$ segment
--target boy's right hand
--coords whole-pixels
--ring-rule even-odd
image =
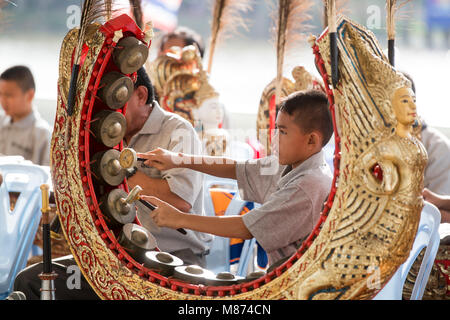
[[[158,148],[151,151],[144,153],[136,153],[138,158],[148,159],[144,163],[145,165],[153,167],[161,171],[167,170],[178,167],[182,164],[183,160],[183,154],[174,152],[160,148]]]

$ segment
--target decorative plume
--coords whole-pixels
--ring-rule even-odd
[[[336,1],[337,0],[324,0],[326,16],[327,17],[328,33],[330,41],[330,48],[331,70],[331,75],[333,87],[336,88],[339,80],[338,61],[338,54],[339,56],[337,45],[337,33],[336,35],[337,26]]]
[[[275,37],[277,56],[277,67],[276,90],[275,97],[277,105],[280,100],[284,62],[286,54],[291,50],[296,47],[295,44],[298,44],[302,36],[302,34],[308,26],[304,23],[312,18],[308,13],[312,6],[312,1],[308,0],[279,0],[276,22]]]
[[[78,33],[77,43],[72,71],[67,104],[67,111],[70,118],[74,111],[75,100],[76,96],[76,91],[81,53],[87,29],[87,27],[91,24],[97,19],[101,17],[107,17],[107,15],[112,13],[110,11],[108,14],[107,3],[108,1],[110,10],[112,6],[111,1],[97,0],[85,0],[82,7],[82,13],[80,23],[80,27]]]
[[[407,4],[411,0],[396,1],[398,0],[386,0],[387,19],[387,23],[388,45],[388,51],[389,61],[392,66],[395,66],[395,34],[396,36],[395,27],[395,17],[397,13],[403,6]]]
[[[387,25],[388,39],[391,40],[395,39],[395,17],[399,10],[404,6],[412,0],[405,0],[401,1],[393,0],[387,0],[386,2],[387,16]]]
[[[337,15],[340,15],[345,13],[349,11],[349,9],[345,6],[348,4],[348,0],[335,0],[335,4]],[[324,26],[325,28],[328,27],[328,14],[327,1],[323,1],[325,2],[324,19]]]
[[[111,19],[112,17],[113,10],[112,9],[112,2],[114,1],[110,0],[104,0],[105,2],[106,19],[107,21]]]
[[[252,7],[252,0],[215,0],[213,10],[213,14],[211,26],[211,36],[209,50],[208,73],[211,73],[212,64],[215,48],[220,41],[224,40],[232,34],[237,32],[238,28],[241,27],[248,29],[242,14],[248,12]]]
[[[132,10],[133,16],[136,23],[139,27],[142,31],[142,29],[144,25],[143,15],[142,6],[142,1],[140,0],[129,0],[130,2],[130,6]]]
[[[82,7],[82,13],[80,23],[80,29],[78,34],[77,47],[75,58],[76,63],[79,63],[79,60],[81,52],[82,46],[84,42],[86,31],[88,26],[98,19],[102,17],[107,17],[109,13],[107,7],[108,7],[107,3],[109,3],[109,9],[111,9],[111,1],[97,0],[85,0]]]

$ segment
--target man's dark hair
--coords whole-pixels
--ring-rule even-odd
[[[136,88],[140,86],[144,86],[147,88],[148,94],[146,104],[151,104],[155,99],[154,89],[151,81],[144,67],[141,67],[137,72],[137,78],[136,82],[134,85],[135,89]]]
[[[180,26],[172,32],[165,34],[161,40],[161,44],[160,49],[161,51],[166,41],[167,42],[169,39],[176,38],[182,38],[185,42],[185,46],[192,45],[196,45],[199,50],[200,55],[203,59],[205,49],[203,41],[201,36],[196,32],[188,27]]]
[[[412,86],[411,89],[412,89],[414,93],[416,93],[416,89],[415,84],[410,74],[406,72],[402,71],[401,72],[403,75],[404,76],[410,81]]]
[[[323,135],[322,147],[327,144],[333,133],[333,128],[331,114],[329,108],[327,96],[322,91],[314,90],[308,90],[306,91],[299,91],[291,94],[280,103],[280,108],[279,112],[285,112],[291,116],[295,116],[295,120],[294,120],[303,133],[309,133],[313,131],[318,131]]]
[[[24,93],[31,89],[35,90],[35,82],[32,74],[29,68],[25,66],[15,66],[5,70],[0,76],[0,80],[11,81],[15,81]]]

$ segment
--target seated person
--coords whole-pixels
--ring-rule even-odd
[[[270,265],[294,254],[304,240],[308,237],[319,218],[323,205],[331,186],[332,179],[330,170],[324,159],[322,148],[329,140],[333,132],[332,124],[326,95],[321,91],[308,90],[291,94],[281,104],[276,122],[278,131],[274,139],[279,142],[279,149],[275,146],[274,151],[276,155],[260,159],[240,162],[224,158],[205,156],[201,157],[159,149],[138,155],[149,160],[144,163],[160,170],[167,170],[173,168],[187,168],[222,177],[236,179],[242,199],[260,203],[261,207],[254,209],[242,216],[205,217],[190,215],[155,197],[143,197],[158,207],[150,214],[158,225],[173,228],[185,228],[214,234],[220,236],[247,239],[255,237],[267,253]]]
[[[167,53],[173,46],[183,48],[190,45],[195,45],[198,49],[201,57],[203,60],[205,49],[204,42],[202,38],[198,33],[191,29],[184,26],[180,26],[173,31],[169,33],[164,34],[160,41],[160,45],[158,53],[158,57]],[[230,128],[229,117],[228,112],[223,104],[218,105],[221,109],[221,115],[215,110],[211,111],[215,114],[220,118],[221,128],[227,129]],[[213,101],[212,104],[217,104],[217,101]]]
[[[163,111],[154,99],[153,88],[144,68],[140,68],[138,74],[135,89],[128,103],[126,115],[127,129],[123,142],[129,147],[141,152],[150,149],[161,147],[177,152],[201,152],[200,142],[193,128],[187,121],[176,115]],[[143,189],[142,194],[153,195],[165,200],[179,210],[203,214],[203,175],[194,171],[181,169],[161,171],[138,164],[138,169],[135,174],[127,179],[128,184],[130,189],[139,184]],[[159,232],[150,231],[156,238],[159,249],[170,253],[182,259],[185,264],[196,264],[204,267],[206,263],[205,255],[209,252],[206,242],[210,240],[212,236],[188,230],[186,236],[175,230],[164,228],[160,228]],[[53,260],[53,270],[59,275],[55,281],[56,293],[56,299],[97,299],[97,296],[83,276],[79,290],[68,289],[66,283],[69,276],[68,267],[76,264],[72,256],[67,256]],[[42,262],[31,266],[21,271],[16,278],[14,285],[14,291],[22,291],[29,300],[39,299],[41,282],[37,275],[42,272]],[[138,211],[138,217],[143,226],[146,227],[146,218],[143,213]]]
[[[189,45],[194,45],[198,48],[201,58],[203,58],[205,49],[202,37],[197,33],[193,30],[187,27],[181,26],[169,33],[164,34],[161,40],[159,49],[158,56],[162,55],[169,51],[171,47],[176,46],[182,48]]]
[[[24,159],[29,160],[38,165],[49,165],[51,133],[51,128],[48,123],[44,120],[33,106],[33,101],[35,93],[35,84],[33,76],[29,68],[22,66],[14,66],[3,72],[0,76],[0,104],[5,112],[4,116],[0,114],[0,155],[6,155],[10,156],[15,155],[23,156]]]
[[[440,210],[441,216],[441,223],[450,223],[450,195],[441,195],[433,192],[426,188],[425,188],[423,192],[423,194],[424,200],[429,202],[433,204]]]
[[[426,150],[428,155],[428,161],[424,175],[424,186],[433,192],[446,195],[450,194],[450,160],[449,156],[450,152],[450,141],[442,132],[427,125],[423,119],[420,119],[421,125],[420,139]],[[409,74],[402,72],[412,83],[412,89],[416,94],[416,88],[413,79]]]

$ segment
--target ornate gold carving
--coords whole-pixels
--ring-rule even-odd
[[[209,82],[208,75],[203,68],[200,55],[197,48],[191,45],[183,48],[173,47],[171,51],[162,56],[157,57],[151,64],[150,71],[150,76],[160,100],[160,104],[166,109],[178,114],[189,121],[195,127],[195,118],[192,109],[198,109],[207,99],[218,97],[218,93],[214,89]]]
[[[403,137],[399,136],[393,105],[397,103],[395,93],[410,83],[389,65],[373,35],[359,26],[344,19],[340,21],[338,30],[340,55],[339,70],[341,79],[334,93],[341,132],[341,148],[340,177],[333,206],[319,236],[302,259],[312,262],[299,281],[297,297],[305,299],[367,299],[374,296],[408,257],[417,229],[423,202],[421,195],[424,169],[427,158],[425,149],[417,139],[411,136]],[[330,74],[328,37],[326,35],[317,41],[328,74]],[[310,256],[316,246],[322,247],[318,256]],[[381,167],[382,177],[376,176],[375,166]]]
[[[276,272],[269,281],[234,294],[226,291],[224,297],[201,295],[171,289],[172,279],[168,279],[164,286],[152,282],[147,274],[139,275],[120,260],[104,240],[93,217],[100,209],[92,203],[83,184],[82,170],[83,166],[79,159],[81,145],[82,117],[81,112],[74,112],[72,126],[67,126],[68,117],[63,103],[64,83],[70,79],[70,66],[73,44],[73,31],[69,32],[63,44],[60,62],[60,71],[58,105],[51,149],[51,165],[53,184],[63,231],[73,254],[84,275],[98,295],[104,299],[334,299],[364,299],[372,297],[383,286],[409,254],[416,231],[422,206],[421,190],[426,154],[419,141],[411,137],[399,137],[396,133],[397,122],[392,107],[392,98],[396,90],[409,84],[390,67],[371,33],[345,19],[338,24],[341,80],[335,93],[336,107],[340,131],[342,154],[337,192],[330,212],[318,235],[307,250],[281,272]],[[104,42],[104,36],[97,30],[93,35],[85,61],[81,69],[76,110],[80,110],[92,75],[92,71]],[[323,37],[317,41],[326,69],[330,72],[327,37]],[[66,147],[64,140],[66,128],[71,128],[70,140]],[[373,176],[374,165],[381,167],[382,177]],[[371,277],[378,274],[378,278]]]

